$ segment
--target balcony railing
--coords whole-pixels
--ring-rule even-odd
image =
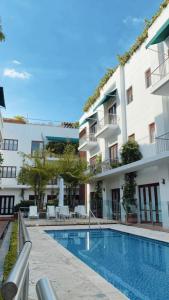
[[[162,153],[168,151],[169,151],[169,132],[166,133],[157,137],[156,138],[156,152],[158,153]]]
[[[151,76],[151,84],[152,86],[158,82],[162,79],[168,74],[169,74],[169,57],[167,57],[158,67],[153,70],[150,76]]]
[[[94,164],[89,166],[90,168],[90,172],[94,174],[94,175],[105,172],[106,171],[110,170],[114,168],[116,168],[120,166],[120,163],[118,158],[114,159],[109,159],[99,163]]]
[[[89,135],[85,135],[81,138],[80,138],[79,142],[79,146],[82,146],[84,143],[97,142],[97,138],[95,137],[95,133],[90,133]]]
[[[105,118],[102,118],[102,119],[98,121],[97,126],[97,132],[103,129],[105,126],[110,125],[117,125],[118,123],[119,118],[118,117],[116,114],[108,114],[103,117]]]

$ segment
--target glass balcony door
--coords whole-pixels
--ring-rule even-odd
[[[161,217],[161,202],[160,198],[159,185],[158,183],[153,183],[155,184],[151,184],[139,186],[139,196],[140,214],[140,218],[142,223],[154,223],[159,224],[162,222]]]

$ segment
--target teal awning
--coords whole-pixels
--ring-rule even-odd
[[[104,96],[100,102],[98,103],[94,109],[95,110],[101,105],[108,101],[111,97],[116,96],[116,93],[117,89],[116,88],[109,93],[104,95]]]
[[[155,44],[162,42],[169,36],[169,18],[157,32],[154,36],[149,42],[146,46],[146,48],[147,48],[152,45]]]
[[[80,126],[86,123],[87,122],[97,120],[97,112],[95,112],[95,113],[83,120],[81,124],[80,122]]]
[[[77,138],[63,137],[50,136],[46,136],[46,138],[48,141],[49,142],[53,142],[51,141],[56,142],[70,143],[68,142],[73,143],[75,144],[79,142],[79,139]]]

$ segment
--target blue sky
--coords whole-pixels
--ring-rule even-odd
[[[121,1],[117,0],[1,0],[0,13],[4,32],[6,36],[6,41],[0,44],[0,83],[4,88],[6,103],[6,111],[2,113],[7,116],[23,115],[34,118],[64,121],[74,121],[78,120],[82,113],[83,104],[92,93],[96,86],[108,67],[112,67],[117,64],[116,55],[125,52],[134,41],[138,34],[142,31],[144,24],[144,19],[149,18],[156,12],[162,0],[125,0]]]

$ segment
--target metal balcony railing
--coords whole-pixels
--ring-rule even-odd
[[[89,168],[90,166],[90,172],[94,174],[94,175],[110,170],[114,168],[118,168],[116,167],[120,166],[119,159],[117,158],[115,159],[111,159],[105,160],[105,161],[90,165]]]
[[[158,82],[162,79],[168,74],[169,74],[169,57],[167,57],[158,67],[153,70],[150,76],[151,84],[152,86]]]
[[[118,116],[115,114],[108,114],[104,116],[105,117],[100,120],[98,120],[97,127],[97,132],[104,128],[105,126],[110,125],[117,125],[119,120]]]
[[[168,151],[169,151],[169,132],[166,133],[155,138],[156,142],[156,152],[158,153],[162,153]]]
[[[90,133],[89,135],[85,135],[81,138],[80,138],[79,142],[79,146],[83,145],[84,143],[91,142],[97,142],[97,138],[95,137],[95,133]]]
[[[4,300],[28,300],[29,294],[28,296],[29,288],[29,263],[28,263],[30,251],[31,251],[32,243],[30,239],[28,231],[24,223],[21,211],[18,215],[19,227],[19,254],[17,258],[16,262],[4,284],[2,286],[1,290],[2,296]],[[40,279],[37,283],[36,288],[37,292],[38,300],[57,300],[57,298],[52,287],[52,286],[47,278],[43,278],[45,279]]]

